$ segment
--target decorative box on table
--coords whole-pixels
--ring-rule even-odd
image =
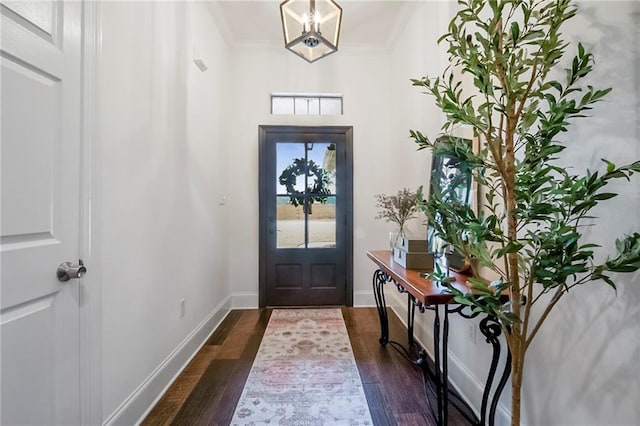
[[[408,269],[433,270],[434,262],[433,253],[427,252],[427,240],[413,239],[401,237],[397,246],[393,248],[393,261]]]

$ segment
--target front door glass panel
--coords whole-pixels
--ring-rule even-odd
[[[336,240],[336,205],[337,201],[336,186],[335,145],[331,143],[315,142],[277,142],[276,147],[276,248],[334,248]]]

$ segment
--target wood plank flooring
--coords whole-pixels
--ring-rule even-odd
[[[232,310],[207,342],[168,390],[144,421],[142,425],[216,425],[225,426],[230,423],[238,400],[241,394],[271,314],[271,309]],[[376,426],[427,426],[435,424],[430,414],[421,370],[405,359],[389,345],[382,347],[378,342],[380,335],[378,314],[376,308],[350,308],[342,307],[343,314],[373,420]],[[400,342],[406,342],[406,329],[393,312],[389,310],[390,338]],[[460,417],[450,410],[449,425],[465,424]]]

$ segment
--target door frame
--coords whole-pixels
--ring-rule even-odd
[[[283,133],[294,134],[301,133],[336,134],[344,136],[346,156],[345,162],[346,176],[345,186],[351,194],[346,201],[344,218],[336,218],[336,220],[344,220],[345,229],[352,230],[345,235],[346,254],[345,259],[345,304],[349,307],[353,306],[353,126],[301,126],[259,125],[259,169],[258,178],[259,200],[259,307],[265,307],[267,300],[267,267],[266,258],[268,239],[267,233],[262,231],[267,229],[268,223],[268,214],[265,208],[268,195],[267,182],[260,178],[264,173],[267,166],[266,161],[267,142],[269,134],[276,133]]]
[[[102,3],[85,0],[82,3],[83,32],[82,37],[82,61],[81,104],[82,133],[80,144],[82,165],[80,171],[80,255],[89,269],[87,275],[80,280],[80,310],[79,314],[80,322],[79,338],[80,362],[79,368],[80,378],[80,416],[81,424],[103,424],[102,405],[102,302],[100,253],[101,239],[101,224],[100,160],[97,154],[100,147],[99,133],[100,129],[99,99],[100,87],[100,69],[102,50]]]

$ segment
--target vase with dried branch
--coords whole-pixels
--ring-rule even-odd
[[[376,219],[384,219],[385,221],[395,223],[398,227],[398,229],[390,233],[390,248],[396,247],[401,238],[406,236],[405,226],[408,220],[415,218],[419,210],[418,205],[417,193],[405,188],[394,195],[379,194],[375,196],[379,210]]]

